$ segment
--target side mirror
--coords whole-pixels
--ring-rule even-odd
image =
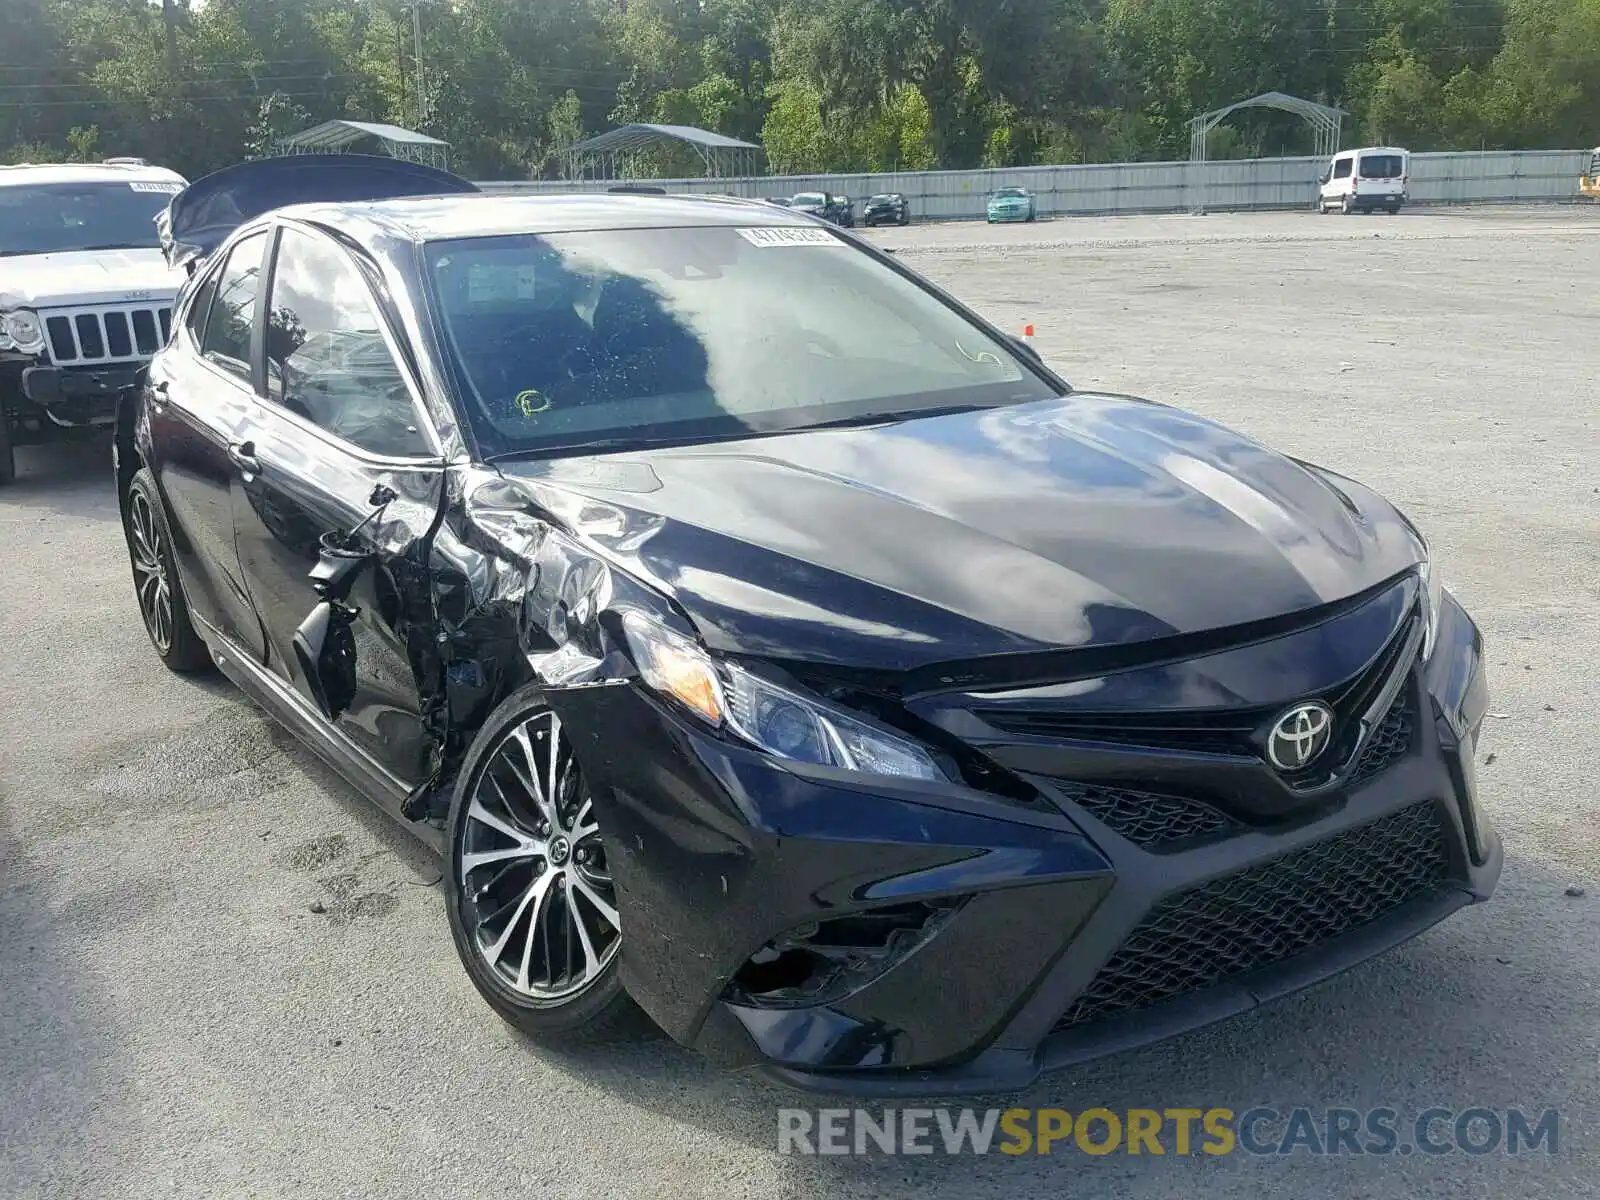
[[[335,531],[321,536],[318,563],[308,575],[320,601],[293,634],[292,645],[297,665],[320,711],[330,721],[336,720],[351,704],[356,690],[356,647],[351,626],[361,611],[348,603],[348,597],[362,571],[379,557],[374,549],[364,548],[355,534],[397,497],[391,488],[378,484],[369,498],[376,510],[348,533]]]
[[[346,599],[363,569],[377,557],[374,553],[352,547],[347,535],[332,533],[323,535],[318,564],[309,575],[321,600],[296,630],[291,641],[298,668],[322,714],[332,722],[348,709],[356,691],[356,647],[351,627],[360,610],[348,604]]]

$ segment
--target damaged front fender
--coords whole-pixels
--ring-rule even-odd
[[[615,612],[627,606],[667,616],[662,598],[617,569],[592,536],[608,528],[615,517],[591,502],[580,515],[543,510],[528,490],[490,469],[467,465],[449,472],[444,516],[433,540],[431,554],[440,691],[429,711],[429,735],[438,747],[440,765],[433,786],[412,801],[410,815],[442,820],[448,806],[448,788],[478,731],[503,699],[532,681],[549,690],[632,678],[637,673],[624,651]]]

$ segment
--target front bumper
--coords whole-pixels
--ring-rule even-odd
[[[95,368],[77,368],[46,365],[26,367],[21,372],[22,397],[44,411],[55,425],[71,427],[101,425],[114,421],[118,396],[138,386],[144,371],[143,364],[126,364],[115,367]]]
[[[818,770],[792,770],[701,732],[628,683],[550,692],[570,732],[607,830],[625,930],[622,978],[635,999],[670,1035],[726,1066],[761,1064],[790,1085],[828,1092],[921,1096],[1016,1089],[1045,1071],[1165,1038],[1234,1014],[1327,977],[1414,936],[1465,904],[1489,898],[1499,874],[1502,853],[1478,806],[1471,764],[1487,701],[1478,631],[1454,601],[1446,603],[1436,654],[1407,681],[1419,719],[1409,752],[1362,785],[1285,828],[1255,828],[1178,853],[1152,853],[1091,821],[961,788],[860,780]],[[1145,1005],[1110,1002],[1128,990],[1126,961],[1162,914],[1187,905],[1215,914],[1238,886],[1259,906],[1306,855],[1323,865],[1302,872],[1309,891],[1333,855],[1354,884],[1363,884],[1369,858],[1403,859],[1389,829],[1426,840],[1431,874],[1378,877],[1358,897],[1372,916],[1277,961],[1263,962]],[[792,946],[857,914],[948,903],[921,933],[910,933],[844,991],[811,1004],[752,992],[747,961],[771,944]]]
[[[1021,208],[993,208],[988,210],[987,219],[992,222],[1028,221],[1033,214],[1031,209],[1023,207]]]

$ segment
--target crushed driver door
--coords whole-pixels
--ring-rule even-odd
[[[409,789],[426,778],[428,756],[418,678],[431,630],[426,552],[442,503],[444,472],[409,374],[394,352],[393,338],[364,277],[344,248],[318,232],[286,224],[278,230],[268,278],[265,336],[265,389],[240,426],[229,452],[241,475],[234,507],[239,563],[267,637],[264,665],[297,692],[355,746]]]

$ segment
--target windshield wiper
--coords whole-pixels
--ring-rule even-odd
[[[1001,405],[969,402],[960,404],[912,408],[868,413],[815,422],[792,428],[756,432],[772,435],[844,428],[896,424],[917,418],[946,416],[992,408]]]
[[[559,457],[576,454],[635,451],[669,446],[703,444],[751,436],[747,430],[731,435],[685,435],[673,437],[614,437],[575,442],[565,442],[501,452],[486,456],[484,460],[489,465],[512,461]]]
[[[822,430],[897,424],[917,418],[945,416],[1005,406],[1009,401],[992,404],[969,402],[954,405],[874,412],[792,426],[771,428],[745,428],[724,434],[691,434],[650,437],[614,437],[505,451],[488,456],[483,460],[491,466],[500,462],[559,457],[574,454],[636,451],[669,446],[688,446],[801,434]]]
[[[72,252],[88,252],[130,249],[155,249],[160,248],[141,243],[120,242],[100,244],[72,248]]]

